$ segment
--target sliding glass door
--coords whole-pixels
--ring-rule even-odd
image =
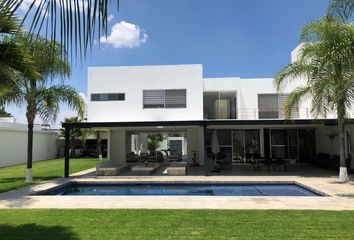
[[[298,133],[297,129],[290,130],[278,129],[276,130],[271,130],[270,139],[271,154],[271,158],[276,159],[280,158],[284,159],[286,158],[293,159],[297,159],[298,157]]]
[[[241,163],[245,163],[248,157],[250,157],[256,154],[260,155],[260,130],[255,130],[251,129],[253,130],[234,130],[233,133],[233,162],[234,164]]]

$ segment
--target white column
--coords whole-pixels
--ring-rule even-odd
[[[112,130],[111,135],[111,142],[110,147],[111,153],[110,158],[111,156],[111,161],[113,161],[119,164],[123,164],[126,163],[126,131],[124,130]]]

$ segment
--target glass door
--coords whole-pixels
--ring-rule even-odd
[[[256,129],[252,129],[254,130],[234,130],[233,133],[233,163],[236,164],[241,163],[245,163],[251,158],[256,156],[260,157],[260,131]]]
[[[244,149],[245,142],[244,135],[244,131],[242,130],[234,130],[233,133],[233,164],[242,163],[243,163],[244,159],[245,150]]]

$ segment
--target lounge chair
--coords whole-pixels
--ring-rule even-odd
[[[118,164],[112,161],[106,161],[108,162],[98,163],[96,166],[96,172],[97,176],[114,176],[119,175],[128,170],[129,169],[129,165],[125,164]]]

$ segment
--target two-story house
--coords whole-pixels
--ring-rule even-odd
[[[249,163],[249,158],[254,155],[275,159],[289,159],[294,163],[309,163],[320,153],[331,155],[338,155],[338,142],[336,122],[333,116],[321,116],[316,119],[311,113],[311,103],[310,99],[300,103],[293,111],[292,120],[285,119],[284,105],[290,92],[298,86],[304,83],[303,79],[299,79],[277,93],[274,87],[272,78],[243,79],[238,77],[220,78],[204,78],[202,64],[185,65],[133,66],[103,67],[92,67],[88,69],[88,114],[86,123],[67,125],[68,129],[76,127],[90,127],[106,131],[108,136],[108,159],[121,164],[136,160],[143,151],[150,152],[149,160],[159,158],[158,154],[169,157],[177,155],[189,162],[196,160],[203,166],[213,148],[213,134],[217,134],[220,161],[225,166],[230,167]],[[351,157],[353,127],[347,126],[346,155]],[[292,61],[296,60],[298,47],[292,53]]]

